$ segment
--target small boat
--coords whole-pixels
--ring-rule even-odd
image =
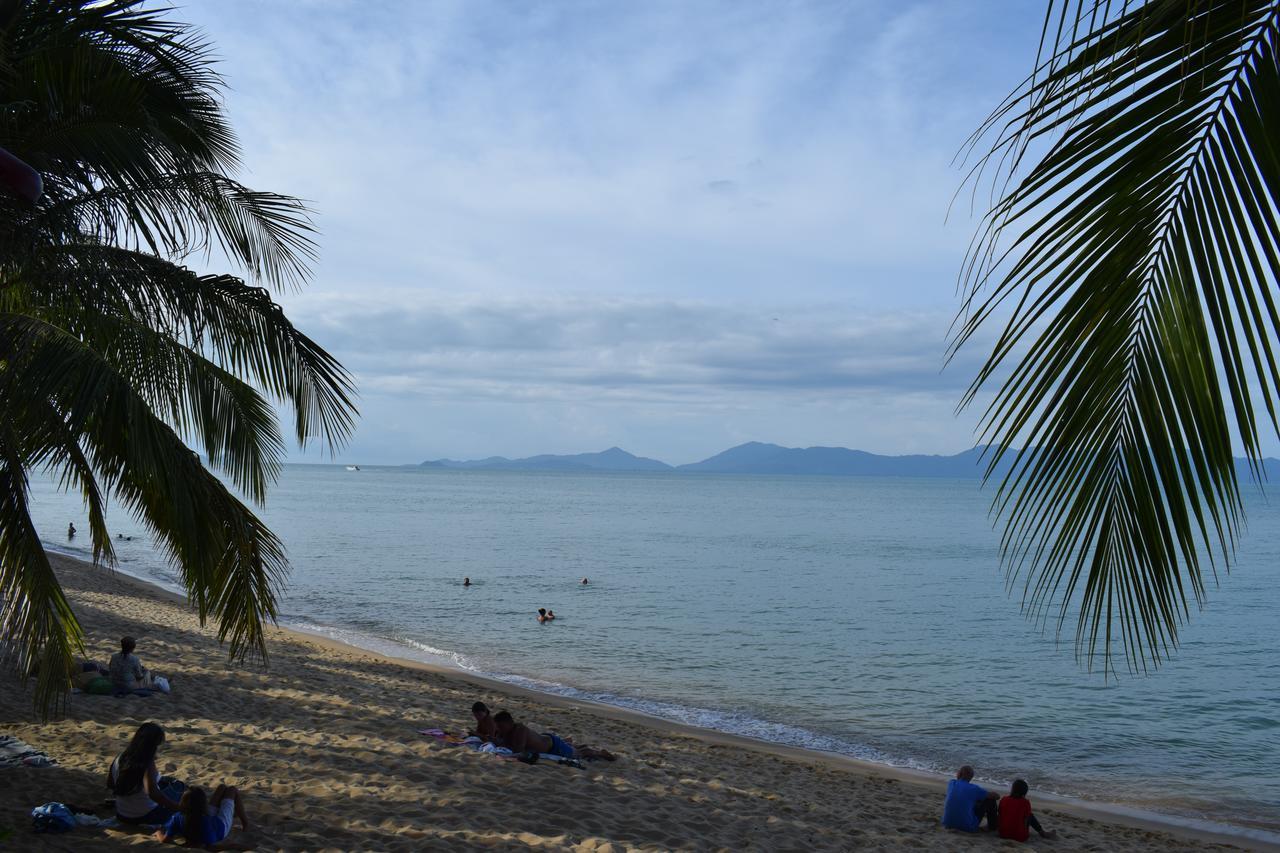
[[[361,471],[360,467],[355,465],[348,465],[345,470],[352,471]]]

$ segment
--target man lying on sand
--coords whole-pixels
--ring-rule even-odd
[[[997,829],[997,794],[972,783],[974,772],[972,766],[964,765],[958,771],[955,778],[948,783],[942,820],[943,827],[969,832],[978,832],[983,818],[987,818],[987,829],[992,830]]]
[[[529,753],[548,754],[568,758],[616,760],[616,756],[604,749],[585,746],[577,747],[553,733],[536,733],[523,724],[516,723],[510,713],[504,710],[497,713],[493,718],[499,738],[504,746],[518,754]]]

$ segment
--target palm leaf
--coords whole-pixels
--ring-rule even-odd
[[[287,564],[282,544],[183,441],[190,441],[243,492],[261,503],[285,450],[272,402],[292,408],[299,443],[318,438],[336,448],[350,435],[356,417],[352,379],[334,358],[292,325],[266,288],[300,283],[315,255],[309,211],[292,197],[252,190],[235,180],[240,150],[225,114],[209,45],[197,32],[138,0],[0,1],[0,145],[40,171],[45,194],[34,204],[0,192],[0,631],[4,649],[25,678],[37,674],[36,706],[47,715],[66,693],[71,655],[80,642],[80,632],[29,520],[26,476],[41,467],[84,498],[97,562],[113,562],[103,508],[109,495],[141,520],[177,568],[201,620],[213,620],[233,656],[265,655],[265,626],[274,615]],[[197,275],[182,265],[191,253],[217,250],[243,270],[250,283],[229,275]]]
[[[0,655],[23,674],[36,677],[35,702],[41,708],[56,709],[64,702],[70,686],[70,676],[75,654],[83,649],[83,633],[57,580],[30,516],[24,461],[17,445],[20,439],[12,430],[0,428],[0,597],[4,602],[0,617]]]
[[[178,571],[201,620],[214,619],[233,656],[266,656],[265,623],[276,618],[278,596],[287,568],[286,554],[278,539],[207,469],[167,423],[155,416],[142,393],[102,355],[68,332],[28,315],[0,314],[0,359],[6,363],[5,382],[0,383],[0,406],[20,414],[32,408],[24,388],[38,388],[57,412],[68,433],[81,447],[98,480],[147,525]],[[21,645],[39,646],[44,636],[28,632],[20,637]],[[19,468],[31,462],[15,449],[11,456]]]
[[[132,317],[168,335],[231,372],[247,377],[274,399],[293,408],[298,443],[305,444],[316,436],[331,447],[340,446],[353,426],[356,413],[352,378],[333,357],[295,327],[264,289],[249,286],[231,275],[200,275],[161,258],[100,243],[42,248],[24,269],[42,281],[37,304],[17,292],[0,295],[0,310],[32,311],[39,307],[65,317],[78,316],[91,323],[97,315]]]
[[[1127,4],[1051,2],[1039,63],[1023,87],[1001,105],[974,138],[990,146],[971,174],[992,176],[997,199],[972,245],[962,276],[967,293],[953,343],[953,354],[987,324],[1003,322],[1003,329],[961,405],[994,390],[979,432],[991,446],[987,477],[1003,471],[992,509],[1003,524],[1002,553],[1011,584],[1021,584],[1024,608],[1037,618],[1055,610],[1060,632],[1074,611],[1077,654],[1110,673],[1119,655],[1132,670],[1158,665],[1177,645],[1180,626],[1205,599],[1206,576],[1229,567],[1244,517],[1232,450],[1237,443],[1260,474],[1260,420],[1280,432],[1275,403],[1280,380],[1274,356],[1280,337],[1275,291],[1280,272],[1280,151],[1269,131],[1280,126],[1280,3],[1275,0],[1156,0]]]

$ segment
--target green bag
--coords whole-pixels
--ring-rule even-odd
[[[96,695],[111,695],[114,691],[112,683],[107,677],[100,676],[89,682],[85,689],[85,693]]]

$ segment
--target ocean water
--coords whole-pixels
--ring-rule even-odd
[[[1268,834],[1280,830],[1280,504],[1250,489],[1247,499],[1249,525],[1233,569],[1184,631],[1180,652],[1153,674],[1105,679],[1074,661],[1069,637],[1061,644],[1024,619],[1003,585],[985,494],[973,482],[906,479],[501,472],[289,465],[262,513],[289,549],[293,570],[282,610],[286,622],[381,651],[451,665],[552,692],[590,698],[701,726],[898,765],[946,772],[968,762],[993,783],[1024,776],[1036,790],[1116,803]],[[58,550],[84,551],[87,523],[78,499],[36,478],[34,512],[43,537]],[[112,531],[136,537],[118,543],[122,571],[172,585],[175,576],[151,548],[144,528],[118,511],[110,515]],[[555,623],[536,623],[537,607],[554,608]],[[76,543],[65,541],[68,520],[83,531]]]

